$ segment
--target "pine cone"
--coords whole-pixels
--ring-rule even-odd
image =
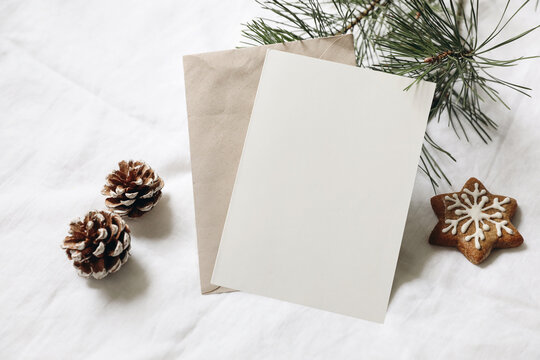
[[[122,216],[139,217],[152,209],[157,203],[161,197],[164,184],[163,180],[145,163],[140,161],[120,161],[119,168],[107,176],[107,182],[102,191],[103,195],[107,196],[105,203],[110,210]]]
[[[70,225],[69,235],[65,238],[62,247],[66,251],[68,258],[73,261],[73,265],[77,268],[80,276],[87,277],[91,276],[97,279],[101,279],[111,273],[115,272],[128,260],[131,240],[130,233],[130,229],[121,217],[108,211],[90,211],[83,220],[79,219],[73,221]]]

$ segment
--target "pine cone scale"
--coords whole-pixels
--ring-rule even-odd
[[[103,254],[105,250],[105,246],[103,242],[100,242],[97,247],[95,251],[92,253],[95,257],[99,257]]]
[[[123,245],[119,240],[117,243],[116,241],[116,247],[110,252],[109,253],[110,256],[115,257],[119,256],[122,252],[124,250]]]
[[[135,193],[125,193],[125,196],[129,199],[135,199],[139,193],[137,192],[133,192]]]
[[[110,267],[110,272],[113,273],[117,271],[120,267],[122,264],[120,259],[117,259],[115,263]]]
[[[108,274],[106,269],[105,262],[105,261],[102,257],[95,262],[91,264],[92,276],[96,279],[101,279],[105,277]]]
[[[78,241],[70,240],[66,239],[64,242],[64,249],[77,250],[83,250],[86,246],[85,242],[83,241]]]

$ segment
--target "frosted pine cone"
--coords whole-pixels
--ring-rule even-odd
[[[87,277],[91,276],[97,279],[101,279],[111,273],[115,272],[128,260],[130,253],[130,229],[121,217],[108,211],[91,211],[82,219],[77,219],[70,224],[69,234],[64,240],[62,247],[66,252],[69,259],[73,260],[73,264],[77,269],[80,276]]]
[[[140,217],[153,208],[157,203],[161,197],[164,184],[163,180],[145,163],[140,161],[121,161],[119,164],[119,170],[114,171],[108,175],[107,182],[102,191],[103,195],[107,196],[105,203],[109,209],[119,215],[133,217]]]

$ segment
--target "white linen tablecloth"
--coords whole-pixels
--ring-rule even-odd
[[[233,48],[240,43],[240,25],[262,12],[252,0],[219,1],[173,0],[145,1],[3,0],[0,4],[0,252],[0,359],[360,359],[540,359],[540,113],[538,97],[540,90],[539,60],[528,60],[517,67],[495,71],[508,80],[535,88],[530,99],[507,90],[501,91],[512,111],[491,103],[485,107],[501,126],[488,147],[473,136],[470,143],[459,141],[445,123],[429,125],[431,134],[457,157],[457,164],[442,159],[454,187],[443,185],[441,191],[458,190],[470,175],[480,178],[491,191],[516,198],[521,207],[514,221],[526,243],[517,249],[496,251],[480,266],[471,265],[457,250],[430,246],[426,240],[436,221],[428,202],[433,193],[427,178],[418,173],[385,324],[381,325],[257,296],[241,293],[200,296],[186,116],[181,58],[185,54]],[[128,221],[133,230],[132,259],[117,273],[99,282],[79,278],[59,246],[72,219],[104,205],[100,191],[106,175],[121,159],[145,159],[165,179],[164,198],[154,210],[142,218]],[[540,54],[540,30],[518,43],[496,53],[504,57]],[[531,3],[500,39],[538,24],[540,15]],[[483,3],[481,17],[484,36],[495,25],[503,0]]]

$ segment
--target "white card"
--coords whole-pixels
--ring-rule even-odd
[[[423,82],[404,92],[412,79],[269,49],[266,57],[230,204],[212,279],[214,284],[378,322],[384,321],[429,111],[435,87],[432,83]]]

